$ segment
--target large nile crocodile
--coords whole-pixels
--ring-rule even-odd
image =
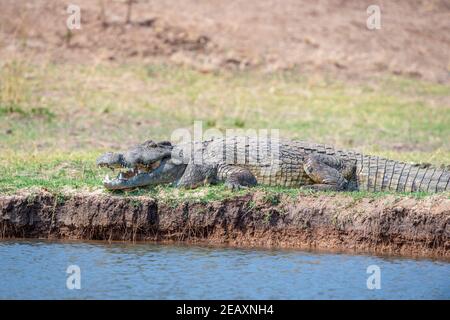
[[[174,145],[169,142],[159,142],[147,141],[130,149],[123,153],[108,152],[97,159],[97,164],[103,167],[128,169],[112,180],[107,176],[103,182],[107,189],[125,189],[160,184],[172,184],[179,187],[193,188],[203,184],[223,182],[229,187],[234,189],[259,184],[309,188],[317,190],[354,191],[440,192],[450,190],[450,171],[427,166],[423,167],[416,165],[334,148],[330,146],[299,141],[281,140],[274,142],[269,139],[264,140],[248,137],[233,137],[224,139],[212,139],[207,141]]]

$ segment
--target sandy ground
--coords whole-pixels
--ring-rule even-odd
[[[65,25],[68,15],[66,11],[67,1],[49,0],[3,0],[0,12],[0,59],[4,60],[23,55],[60,62],[94,63],[105,60],[122,62],[132,59],[146,60],[155,59],[191,65],[206,72],[220,68],[244,69],[257,67],[267,71],[283,69],[295,69],[302,73],[327,73],[352,79],[367,78],[380,74],[397,74],[445,83],[450,81],[450,1],[420,1],[416,0],[378,1],[381,9],[381,30],[370,30],[366,27],[367,7],[374,1],[356,1],[334,0],[317,1],[297,0],[261,0],[257,1],[239,0],[220,1],[216,0],[140,0],[132,7],[130,23],[125,23],[127,8],[123,1],[101,0],[97,1],[85,0],[72,1],[81,7],[82,29],[69,33]]]
[[[385,197],[356,199],[348,195],[300,195],[294,199],[281,194],[276,200],[260,192],[205,203],[186,201],[175,203],[144,196],[128,197],[83,193],[56,196],[46,192],[35,194],[0,196],[0,238],[18,237],[64,239],[114,240],[131,241],[139,240],[162,241],[180,241],[247,246],[261,246],[372,252],[421,256],[435,256],[448,259],[450,252],[450,199],[441,195],[419,199],[415,198],[390,196]]]

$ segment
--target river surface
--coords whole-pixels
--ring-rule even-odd
[[[443,261],[394,257],[310,252],[291,250],[274,250],[165,245],[142,243],[137,244],[86,242],[9,241],[1,241],[0,246],[0,299],[7,299],[301,299],[450,299],[450,263]]]

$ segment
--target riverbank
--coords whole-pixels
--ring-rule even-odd
[[[148,195],[129,196],[84,192],[57,194],[44,191],[0,196],[0,238],[26,238],[69,239],[179,242],[289,248],[363,251],[420,256],[435,256],[447,259],[450,255],[450,199],[447,194],[422,197],[411,197],[403,195],[385,195],[381,197],[356,197],[349,194],[317,194],[297,193],[293,195],[258,190],[215,199],[160,198]]]

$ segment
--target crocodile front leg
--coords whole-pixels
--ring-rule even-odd
[[[217,182],[217,167],[210,165],[198,165],[191,163],[189,163],[186,168],[183,175],[178,182],[176,186],[178,187],[191,188],[195,188],[202,185],[213,183]]]
[[[347,179],[353,175],[355,169],[355,165],[348,165],[338,157],[322,154],[312,154],[307,157],[304,165],[304,169],[308,176],[313,180],[314,184],[303,187],[306,188],[317,190],[341,191],[349,189],[349,182]]]
[[[219,180],[224,181],[225,184],[229,189],[236,190],[253,186],[257,185],[257,181],[255,177],[248,169],[233,165],[220,165],[218,169],[217,175]]]

